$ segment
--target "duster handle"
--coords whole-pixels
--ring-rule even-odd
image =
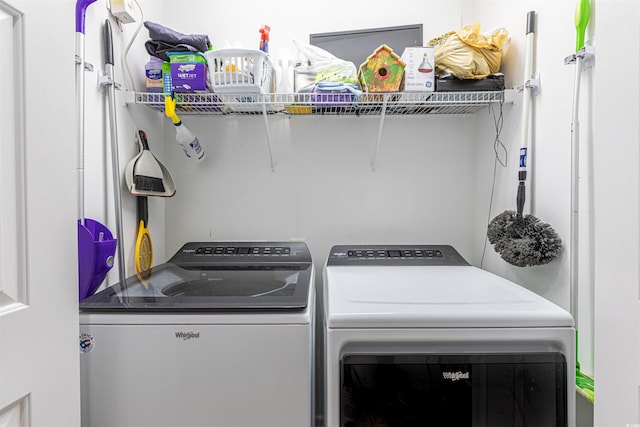
[[[526,36],[526,50],[525,57],[522,120],[521,146],[520,153],[518,178],[519,182],[517,197],[517,204],[518,214],[523,214],[526,197],[526,190],[525,183],[527,176],[527,161],[529,152],[529,141],[530,133],[532,88],[526,83],[532,78],[533,70],[533,55],[535,28],[535,12],[531,11],[527,13]]]

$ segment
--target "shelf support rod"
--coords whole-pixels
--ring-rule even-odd
[[[266,102],[262,102],[262,113],[264,121],[265,126],[266,134],[267,145],[270,163],[271,168],[272,172],[275,172],[275,164],[273,158],[271,140],[270,131],[267,114],[266,106]]]
[[[383,103],[379,122],[378,135],[376,146],[374,152],[373,159],[371,165],[371,171],[374,172],[376,171],[377,161],[377,157],[382,137],[382,134],[384,125],[385,115],[388,103],[389,93],[385,93],[383,99]]]

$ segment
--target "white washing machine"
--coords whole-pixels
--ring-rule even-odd
[[[560,307],[514,283],[468,264],[450,245],[372,246],[357,245],[332,247],[323,274],[325,341],[325,425],[329,427],[344,426],[389,426],[550,427],[575,427],[575,331],[572,316]]]
[[[187,243],[169,262],[154,268],[149,278],[132,277],[82,301],[80,305],[80,342],[82,427],[205,427],[310,426],[315,423],[314,404],[314,268],[307,245],[299,242]]]

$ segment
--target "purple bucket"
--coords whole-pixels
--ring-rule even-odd
[[[84,219],[85,225],[78,219],[78,250],[79,272],[79,300],[82,300],[93,294],[97,290],[104,280],[108,272],[113,266],[117,240],[113,238],[112,234],[107,227],[96,221],[89,219]]]

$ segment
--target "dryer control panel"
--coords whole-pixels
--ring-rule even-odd
[[[465,266],[470,264],[451,246],[447,245],[340,245],[332,247],[326,266],[372,266],[376,265],[385,266],[399,266],[418,265],[441,266]]]

